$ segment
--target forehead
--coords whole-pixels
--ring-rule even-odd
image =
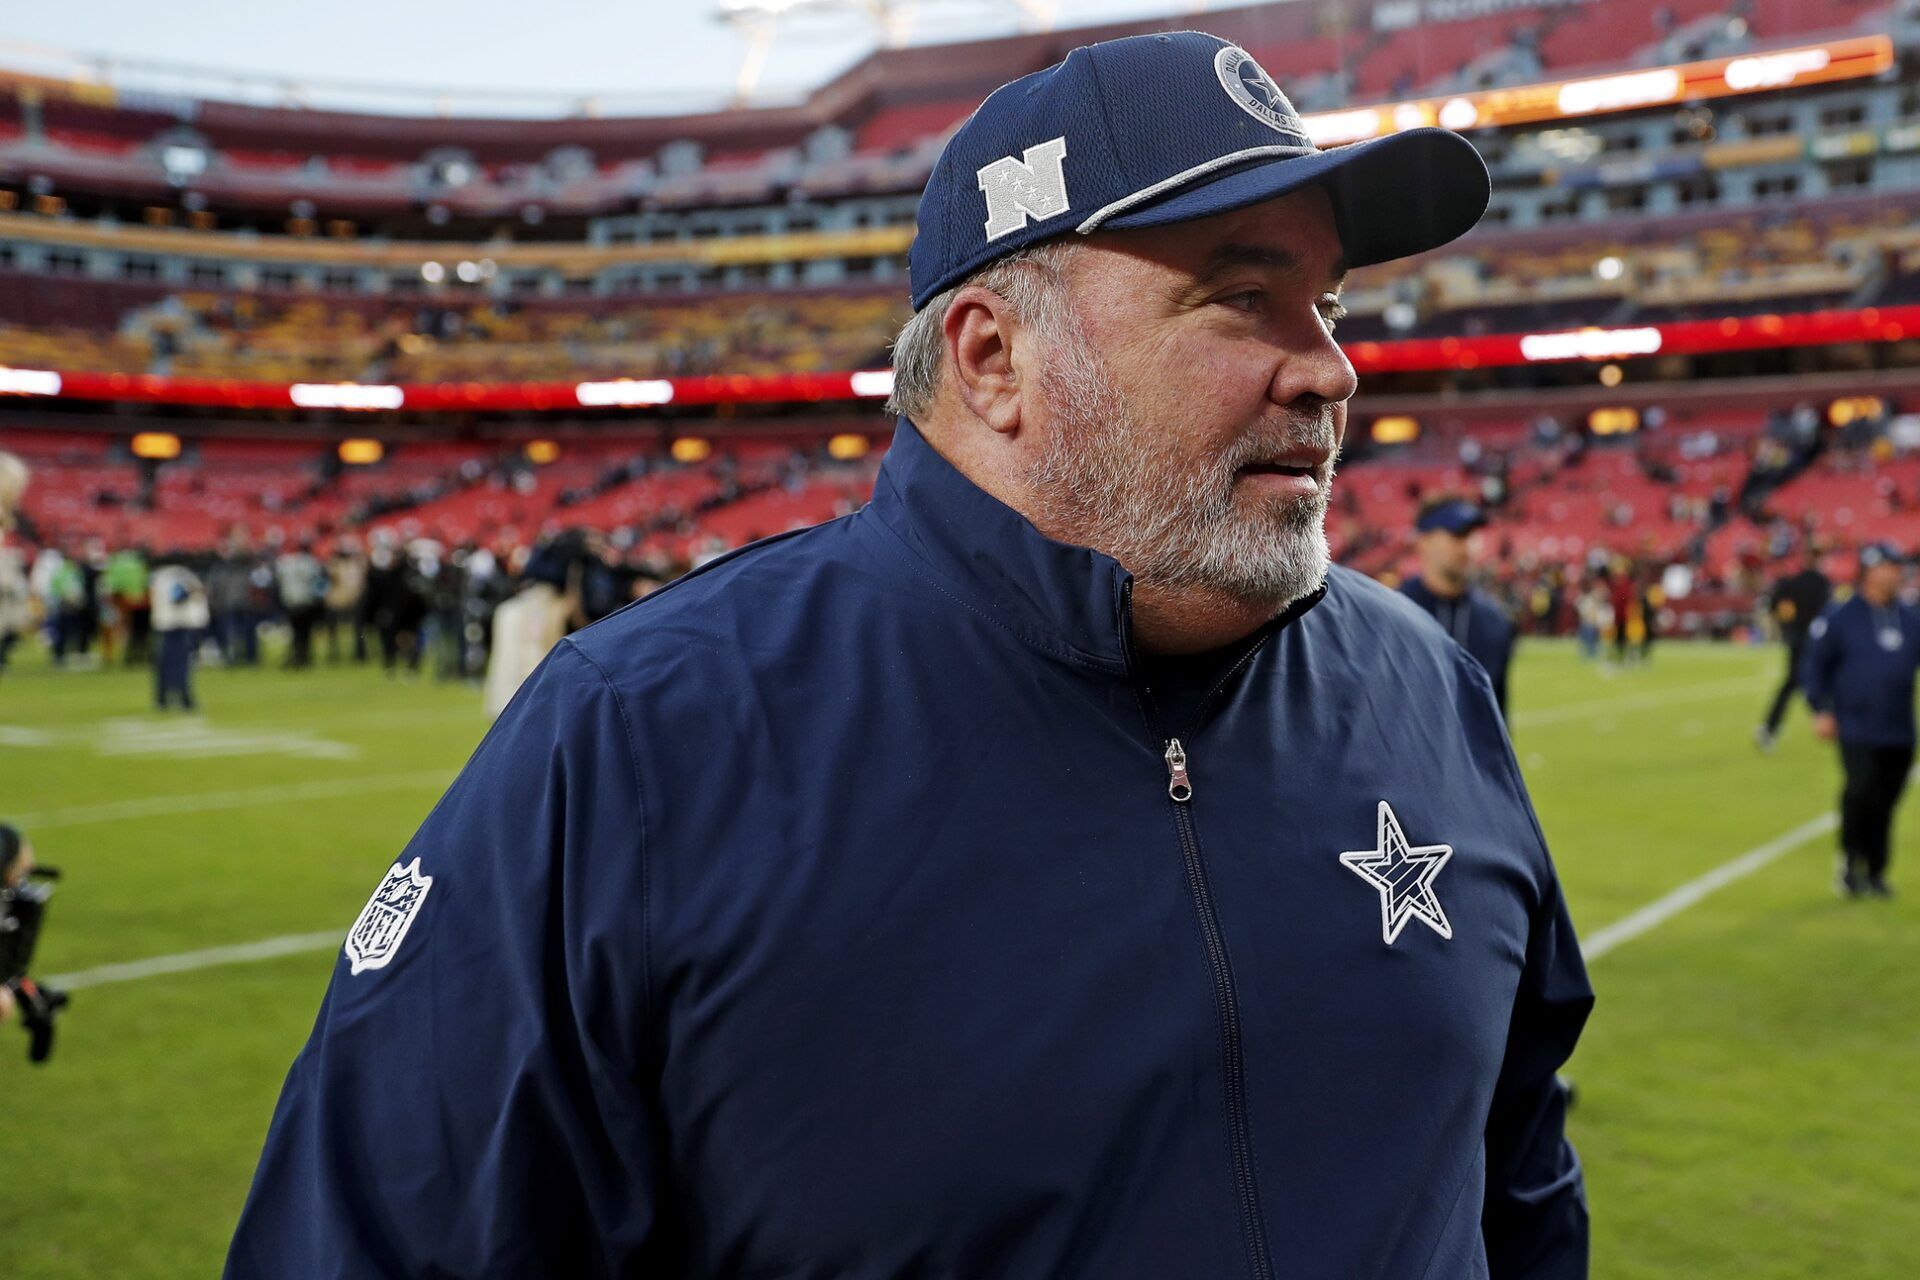
[[[1294,275],[1311,288],[1335,288],[1346,274],[1345,256],[1329,197],[1319,188],[1308,189],[1219,215],[1164,226],[1095,233],[1084,243],[1095,252],[1080,255],[1088,270],[1136,274],[1147,273],[1196,280],[1242,268]]]

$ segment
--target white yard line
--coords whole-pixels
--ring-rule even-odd
[[[45,829],[147,817],[169,816],[324,799],[342,798],[372,793],[430,789],[448,785],[456,773],[451,768],[432,771],[340,779],[224,791],[168,795],[10,815],[9,822],[32,833]]]
[[[43,979],[44,984],[60,990],[74,990],[162,975],[263,960],[338,947],[344,936],[344,932],[327,931],[276,937],[254,942],[159,956],[144,960],[100,966],[71,973],[52,975]]]
[[[1837,815],[1826,812],[1685,883],[1660,898],[1585,937],[1580,945],[1585,958],[1590,964],[1616,948],[1639,937],[1717,891],[1757,871],[1818,836],[1833,831],[1837,825]]]

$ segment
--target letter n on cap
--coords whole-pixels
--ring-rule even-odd
[[[989,217],[984,224],[986,239],[991,242],[1025,227],[1030,219],[1044,221],[1068,212],[1070,207],[1063,171],[1066,143],[1063,136],[1026,148],[1023,159],[1003,157],[977,170],[978,187],[986,196]]]

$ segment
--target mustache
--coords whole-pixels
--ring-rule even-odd
[[[1338,458],[1338,437],[1333,406],[1326,405],[1317,410],[1287,409],[1281,417],[1261,422],[1234,442],[1222,459],[1222,467],[1229,472],[1276,457],[1301,451],[1323,452],[1327,458],[1326,469],[1330,475]]]

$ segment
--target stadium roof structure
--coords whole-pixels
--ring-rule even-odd
[[[1371,70],[1345,89],[1342,106],[1386,101],[1415,68],[1456,71],[1522,27],[1530,30],[1553,74],[1618,67],[1653,37],[1646,6],[1624,0],[1302,0],[1272,0],[1260,4],[953,42],[879,48],[792,104],[622,115],[579,114],[543,119],[479,115],[404,115],[256,103],[119,85],[99,77],[61,77],[0,68],[0,99],[33,99],[85,117],[86,128],[144,138],[185,122],[221,147],[416,158],[427,148],[462,148],[489,162],[537,161],[560,147],[587,147],[603,162],[651,155],[670,142],[692,141],[719,153],[797,145],[823,126],[855,127],[882,109],[972,103],[1005,81],[1050,65],[1079,45],[1120,36],[1204,25],[1213,33],[1249,48],[1290,91],[1301,79],[1338,75],[1344,62],[1363,62]],[[1840,37],[1885,30],[1893,8],[1886,0],[1837,0],[1818,11],[1818,35]],[[1814,34],[1801,11],[1780,9],[1773,29],[1753,31],[1746,42],[1757,50]]]

